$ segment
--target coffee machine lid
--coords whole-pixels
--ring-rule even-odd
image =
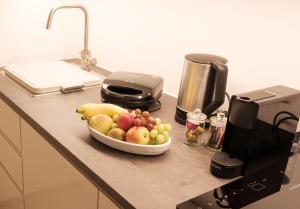
[[[186,60],[197,63],[204,64],[209,64],[213,62],[214,61],[218,61],[222,63],[222,64],[226,64],[227,63],[227,59],[219,56],[207,54],[203,54],[194,53],[190,54],[187,54],[185,57]]]

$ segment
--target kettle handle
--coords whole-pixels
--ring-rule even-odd
[[[208,115],[210,114],[214,111],[220,106],[224,103],[226,91],[227,78],[228,70],[227,66],[218,61],[213,61],[209,64],[211,64],[212,68],[215,72],[214,88],[214,92],[212,102],[209,104],[207,106],[204,110],[203,112]]]

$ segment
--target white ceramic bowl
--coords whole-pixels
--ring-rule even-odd
[[[111,137],[105,135],[99,132],[87,125],[90,133],[93,137],[94,138],[100,142],[106,145],[119,150],[135,154],[144,155],[158,155],[163,153],[168,150],[171,143],[171,137],[166,143],[159,145],[146,145],[136,144],[118,140]]]

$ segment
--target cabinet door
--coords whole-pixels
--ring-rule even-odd
[[[12,183],[7,174],[3,169],[1,165],[0,168],[0,209],[23,209],[23,200],[22,196],[18,190],[13,183]]]
[[[23,189],[22,176],[22,162],[21,158],[18,153],[16,153],[14,149],[11,147],[6,138],[0,133],[0,163],[4,166],[6,170],[9,174],[18,187],[19,191]],[[1,186],[0,188],[1,190]]]
[[[103,192],[99,191],[99,198],[98,209],[118,209],[120,208],[116,206]]]
[[[23,120],[21,120],[22,151],[23,159],[24,196],[26,209],[97,209],[98,191],[96,187],[92,184],[78,171],[59,153],[29,125]]]
[[[15,148],[20,152],[21,152],[21,148],[20,131],[20,121],[19,115],[10,108],[5,102],[0,99],[0,130],[12,143]]]

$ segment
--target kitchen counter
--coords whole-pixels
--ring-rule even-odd
[[[79,114],[75,113],[75,108],[85,103],[100,103],[100,87],[64,94],[52,94],[34,97],[30,95],[22,88],[0,73],[0,98],[10,106],[75,167],[97,187],[115,200],[118,204],[124,208],[153,209],[175,209],[176,205],[193,197],[225,184],[228,180],[219,179],[211,175],[209,169],[210,158],[213,153],[203,147],[193,148],[181,143],[185,128],[174,120],[176,104],[176,98],[163,94],[161,100],[162,108],[152,114],[156,117],[159,117],[171,123],[173,128],[171,132],[172,142],[170,149],[165,153],[159,156],[141,156],[118,151],[96,141],[90,136],[86,126],[86,121],[82,121]],[[98,68],[94,70],[106,77],[110,72]],[[77,59],[67,61],[78,63]]]

